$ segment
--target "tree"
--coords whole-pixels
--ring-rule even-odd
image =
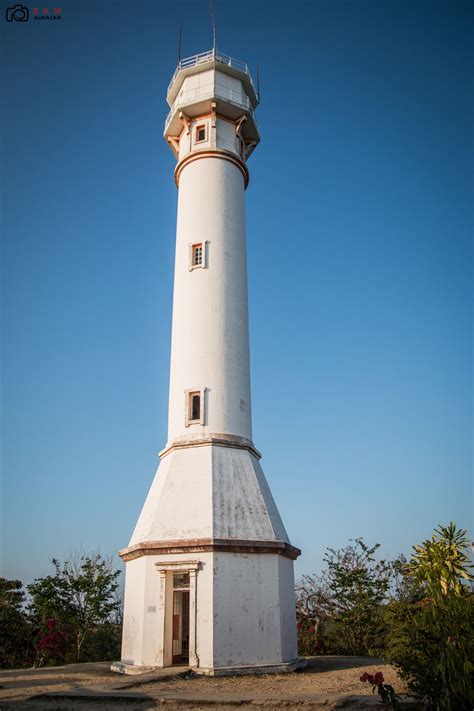
[[[320,576],[303,576],[296,589],[297,595],[297,612],[299,616],[300,629],[307,629],[302,620],[309,621],[323,643],[327,652],[361,655],[366,654],[377,645],[382,623],[381,607],[387,598],[393,572],[393,565],[383,560],[376,561],[374,555],[380,544],[369,547],[361,538],[357,538],[341,549],[328,549],[324,558],[327,568]]]
[[[31,630],[24,609],[25,595],[21,581],[17,580],[8,580],[0,577],[0,668],[12,668],[26,666],[31,660],[33,653],[33,647],[31,639]]]
[[[36,580],[27,587],[31,597],[30,612],[38,621],[46,635],[51,634],[52,625],[51,621],[55,621],[54,633],[62,642],[68,636],[73,644],[75,661],[81,661],[85,646],[101,626],[115,623],[113,616],[119,614],[121,600],[117,594],[120,571],[114,570],[111,559],[103,559],[99,553],[85,556],[74,556],[62,564],[56,559],[51,560],[55,569],[55,574]]]
[[[462,582],[472,580],[468,555],[469,540],[465,530],[458,530],[453,522],[446,527],[439,526],[430,539],[414,547],[414,552],[410,561],[405,567],[404,574],[413,593],[391,603],[388,608],[388,617],[390,629],[387,657],[398,669],[401,677],[405,679],[411,692],[429,708],[441,711],[466,711],[474,706],[473,664],[474,654],[474,637],[473,632],[474,612],[473,595],[470,587]]]

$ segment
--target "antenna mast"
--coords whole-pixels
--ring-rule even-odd
[[[212,38],[212,47],[214,56],[215,56],[216,50],[216,27],[215,23],[213,7],[212,0],[209,0],[209,7],[211,24]]]

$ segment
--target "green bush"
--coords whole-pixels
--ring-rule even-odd
[[[414,696],[422,701],[427,708],[439,711],[471,711],[474,705],[473,665],[474,653],[473,617],[474,613],[473,595],[468,585],[463,584],[460,579],[472,579],[467,553],[469,543],[465,530],[458,531],[453,523],[434,532],[432,539],[414,547],[415,552],[404,572],[412,592],[399,601],[392,601],[387,608],[389,629],[387,657],[395,665]]]
[[[21,581],[0,578],[0,668],[4,669],[13,668],[20,668],[31,664],[35,656],[35,652],[32,640],[32,628],[28,618],[23,609],[25,599],[25,595]]]
[[[301,654],[322,653],[327,654],[362,655],[380,653],[380,644],[385,634],[384,605],[388,598],[392,578],[394,574],[394,564],[383,560],[376,561],[375,554],[380,544],[369,547],[361,538],[357,538],[341,549],[328,549],[324,558],[327,567],[320,576],[304,575],[296,586],[299,647]],[[308,629],[314,628],[314,635],[308,634]],[[314,648],[315,652],[303,651]]]

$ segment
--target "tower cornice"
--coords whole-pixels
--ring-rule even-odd
[[[144,556],[211,552],[255,554],[276,554],[294,560],[301,554],[301,550],[285,541],[276,541],[232,539],[203,538],[199,539],[160,541],[145,541],[128,547],[119,551],[119,556],[126,562]]]
[[[206,149],[196,150],[188,154],[177,163],[174,173],[175,184],[179,189],[179,182],[180,176],[184,168],[189,164],[197,160],[207,158],[215,158],[228,161],[234,164],[241,171],[244,181],[244,187],[247,188],[249,181],[249,171],[244,161],[239,158],[236,154],[228,150],[220,148],[212,148],[214,149],[204,148]]]
[[[256,459],[260,460],[262,455],[255,447],[251,441],[239,436],[218,433],[196,438],[184,438],[172,441],[159,453],[160,460],[176,449],[183,449],[191,447],[214,446],[219,446],[229,448],[243,449],[249,451]]]

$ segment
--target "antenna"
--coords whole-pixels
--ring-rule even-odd
[[[257,63],[256,70],[257,89],[257,95],[258,101],[260,104],[260,90],[259,71],[259,66]]]
[[[214,15],[213,6],[212,0],[209,0],[209,7],[211,24],[212,36],[212,44],[213,52],[215,55],[216,49],[216,28]]]
[[[179,32],[178,51],[178,65],[180,64],[181,58],[181,51],[182,33],[182,29],[180,25]]]

